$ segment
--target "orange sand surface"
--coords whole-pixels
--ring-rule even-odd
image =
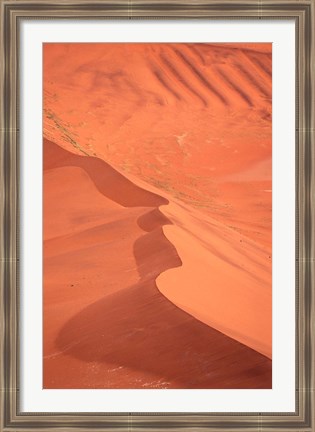
[[[271,242],[271,44],[44,44],[44,388],[271,388],[272,327]]]

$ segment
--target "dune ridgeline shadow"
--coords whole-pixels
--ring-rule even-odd
[[[143,189],[135,185],[100,159],[74,155],[50,142],[45,142],[45,150],[48,162],[44,165],[46,169],[64,166],[78,166],[86,171],[98,190],[105,196],[126,207],[148,207],[148,212],[138,218],[137,223],[144,233],[132,246],[139,276],[138,282],[104,297],[82,310],[66,323],[57,336],[56,343],[58,350],[86,362],[97,362],[122,367],[122,375],[125,367],[152,377],[152,381],[161,379],[167,388],[271,388],[271,361],[260,354],[202,323],[176,306],[161,294],[156,285],[156,278],[163,272],[182,264],[175,247],[168,241],[163,232],[163,226],[171,223],[160,211],[158,206],[169,203],[166,199]],[[140,383],[138,387],[129,385],[127,376],[125,382],[120,388],[144,388]],[[150,382],[146,382],[145,388],[150,388]]]

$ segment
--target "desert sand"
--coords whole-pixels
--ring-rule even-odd
[[[271,222],[271,45],[267,44],[109,44],[46,44],[44,50],[44,388],[270,388],[272,347]]]

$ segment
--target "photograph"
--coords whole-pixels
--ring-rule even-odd
[[[43,43],[43,352],[43,389],[272,389],[272,126],[272,43],[236,42],[229,43],[50,43]]]
[[[247,432],[315,432],[314,401],[315,375],[314,215],[315,75],[315,0],[248,0],[241,2],[226,0],[107,1],[67,0],[0,0],[0,165],[0,251],[0,317],[0,432],[75,431],[142,432],[146,431]]]

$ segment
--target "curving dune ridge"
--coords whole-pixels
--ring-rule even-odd
[[[117,199],[113,201],[106,182],[107,176],[120,175],[101,160],[95,160],[94,169],[87,172],[89,159],[65,151],[52,142],[45,141],[44,153],[49,162],[45,166],[45,213],[54,225],[45,224],[45,232],[44,355],[44,388],[174,388],[263,388],[271,386],[270,361],[265,357],[197,320],[177,307],[159,292],[156,285],[156,278],[170,268],[178,268],[183,264],[174,246],[164,235],[163,229],[171,223],[159,210],[159,204],[168,205],[166,199],[140,188],[123,178],[117,187]],[[130,187],[138,198],[139,206],[129,199]],[[105,180],[103,184],[97,183],[101,175]],[[116,201],[125,202],[123,206]]]
[[[106,44],[106,49],[100,44],[47,44],[44,49],[45,108],[44,131],[44,388],[271,388],[272,326],[271,305],[271,53],[269,44]]]

